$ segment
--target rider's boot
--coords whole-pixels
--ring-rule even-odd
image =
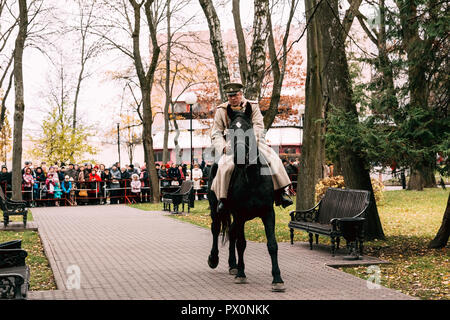
[[[274,194],[275,198],[275,204],[276,206],[280,206],[280,205],[284,208],[285,208],[293,204],[293,202],[285,190],[285,188],[280,188],[282,189],[275,190]]]
[[[226,211],[226,199],[220,199],[217,206],[217,212],[219,215],[225,213]]]

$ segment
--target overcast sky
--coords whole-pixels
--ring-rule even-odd
[[[110,51],[103,54],[88,65],[88,71],[94,74],[83,82],[79,103],[78,115],[82,117],[82,121],[98,128],[112,127],[117,122],[121,103],[122,86],[109,80],[105,73],[117,70],[125,66],[130,65],[130,61],[117,51]],[[24,69],[25,103],[25,112],[24,135],[25,141],[29,134],[35,134],[39,132],[41,123],[50,108],[48,101],[49,79],[54,78],[56,71],[55,67],[46,56],[39,51],[28,47],[24,53],[23,65]],[[182,20],[192,16],[195,18],[182,30],[190,31],[207,30],[208,27],[198,0],[192,0],[190,4],[181,11]],[[57,17],[64,21],[69,22],[78,11],[74,0],[45,0],[52,5]],[[62,60],[73,60],[78,46],[73,37],[65,36],[53,40],[63,56]],[[220,19],[222,30],[234,29],[231,11],[231,1],[215,1],[216,9]],[[244,28],[251,27],[253,22],[253,0],[241,0],[241,20]],[[286,20],[289,8],[279,5],[274,8],[275,16],[273,20],[274,26],[279,21]],[[300,1],[295,18],[297,23],[304,20],[304,3]],[[13,92],[7,102],[10,123],[13,124]],[[70,69],[74,77],[79,67],[72,62]],[[58,53],[54,51],[47,52],[53,59],[57,60]],[[173,20],[172,24],[175,28],[177,21]],[[73,93],[69,102],[73,102]],[[347,3],[343,1],[344,10]],[[125,43],[130,39],[124,38]],[[164,25],[160,29],[164,31]]]
[[[114,114],[119,110],[121,102],[122,87],[106,78],[105,73],[116,69],[130,62],[117,51],[111,51],[105,53],[88,65],[88,69],[94,75],[83,82],[79,105],[79,115],[83,115],[83,120],[90,124],[105,124],[105,118],[110,120],[111,125],[118,119]],[[50,108],[48,101],[49,83],[49,78],[55,78],[56,68],[44,54],[34,48],[26,48],[23,58],[25,95],[25,135],[38,132],[43,119]],[[183,9],[183,17],[196,16],[184,29],[189,31],[204,30],[208,28],[203,12],[197,0],[193,0],[190,5]],[[220,18],[222,29],[225,30],[234,28],[231,12],[231,1],[214,1],[217,5],[216,9]],[[52,5],[59,16],[64,15],[70,22],[70,15],[76,14],[76,7],[73,0],[45,0],[52,1]],[[71,54],[77,47],[77,43],[68,36],[54,40],[64,56],[63,60],[77,58]],[[253,0],[241,0],[241,15],[244,28],[252,26],[253,14]],[[288,8],[277,6],[275,9],[278,19],[283,20]],[[13,99],[9,98],[8,103],[9,117],[11,124],[13,117]],[[304,15],[303,0],[298,10],[297,19],[301,19],[300,15]],[[58,60],[58,53],[52,51],[47,53],[54,59]],[[71,70],[74,77],[79,67],[72,64]],[[174,26],[177,21],[173,21]]]

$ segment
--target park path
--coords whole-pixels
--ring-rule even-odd
[[[211,235],[209,230],[165,216],[168,213],[143,211],[122,205],[33,208],[33,216],[37,226],[59,290],[30,292],[29,299],[218,299],[241,299],[245,300],[262,299],[274,300],[325,299],[412,299],[400,292],[382,287],[378,289],[369,289],[366,281],[327,266],[323,260],[330,256],[329,252],[310,251],[304,243],[297,243],[293,246],[287,243],[279,243],[279,264],[287,290],[283,293],[271,293],[271,272],[270,259],[265,243],[248,242],[245,255],[246,271],[249,283],[244,285],[233,284],[233,276],[228,274],[226,247],[220,248],[220,265],[215,269],[210,269],[207,264],[207,257],[210,251]],[[67,271],[69,265],[80,269],[80,289],[70,289],[74,282],[68,281],[74,269]]]

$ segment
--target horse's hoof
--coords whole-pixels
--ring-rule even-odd
[[[284,283],[273,283],[272,286],[272,291],[275,292],[285,292],[286,289]]]
[[[208,263],[209,267],[213,269],[217,267],[219,263],[219,259],[218,255],[217,258],[213,258],[210,254],[208,258]]]
[[[235,283],[238,284],[246,284],[247,282],[247,278],[245,277],[235,277]]]
[[[236,268],[230,268],[229,270],[229,274],[232,275],[237,275],[238,271],[238,269]]]

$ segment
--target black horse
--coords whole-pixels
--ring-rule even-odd
[[[213,245],[207,262],[211,268],[217,267],[219,260],[218,240],[221,229],[223,234],[223,243],[227,236],[229,240],[229,273],[235,275],[235,283],[247,283],[244,268],[244,251],[246,247],[244,228],[246,222],[257,217],[261,218],[265,228],[268,250],[271,258],[273,279],[272,290],[281,292],[285,291],[284,283],[281,277],[277,257],[278,247],[275,236],[275,214],[273,206],[274,198],[272,176],[263,174],[262,170],[267,169],[267,165],[259,157],[251,119],[252,110],[250,104],[246,105],[245,112],[234,111],[228,106],[227,113],[231,121],[230,132],[234,132],[232,139],[235,168],[231,179],[227,202],[227,213],[221,215],[217,214],[217,196],[210,190],[211,182],[208,187],[208,197],[210,205],[212,222],[211,229],[213,236]],[[218,167],[215,162],[211,170],[209,182],[215,177]],[[238,255],[238,262],[236,265],[236,248]],[[245,132],[245,135],[236,134],[236,132]]]

